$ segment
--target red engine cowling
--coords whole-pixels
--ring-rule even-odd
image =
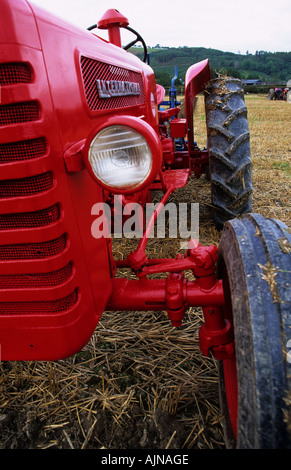
[[[1,102],[0,107],[0,344],[0,360],[54,360],[75,354],[89,340],[107,303],[112,290],[111,258],[108,239],[91,237],[92,218],[91,209],[95,203],[103,201],[103,191],[85,169],[79,152],[88,135],[110,117],[124,114],[146,121],[154,129],[158,127],[154,76],[152,70],[132,55],[87,32],[81,31],[31,5],[24,0],[1,0],[0,61]],[[96,90],[96,77],[106,80],[126,80],[138,84],[140,92],[139,96],[120,96],[100,101]]]

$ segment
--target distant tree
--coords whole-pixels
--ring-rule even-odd
[[[250,58],[246,59],[244,59],[241,64],[242,69],[246,70],[250,70],[251,68],[251,66],[252,62]]]
[[[255,72],[250,74],[251,79],[258,80],[256,79],[261,79],[260,75],[257,73]]]
[[[168,73],[161,71],[163,72],[158,72],[158,70],[155,74],[156,78],[156,82],[162,86],[165,87],[167,87],[171,85],[171,77]]]
[[[238,70],[234,68],[228,68],[227,71],[227,75],[230,77],[241,79],[241,75],[239,71],[240,70]]]

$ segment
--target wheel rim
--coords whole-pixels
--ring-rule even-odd
[[[231,359],[227,359],[223,361],[224,378],[225,386],[225,391],[228,409],[229,418],[235,439],[237,439],[237,433],[238,411],[238,394],[237,373],[236,362],[235,357]]]
[[[234,353],[234,356],[228,359],[223,360],[223,371],[224,389],[227,407],[228,419],[230,424],[234,439],[237,440],[238,434],[238,387],[237,374],[236,357]],[[224,310],[225,317],[229,320],[234,329],[233,318],[233,313],[231,297],[230,293],[230,289],[229,280],[225,264],[223,264],[223,270],[222,268],[223,276],[223,284],[225,295],[226,301],[225,305]]]

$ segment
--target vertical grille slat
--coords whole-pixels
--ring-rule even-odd
[[[22,123],[33,121],[39,119],[40,112],[39,107],[37,102],[32,101],[30,102],[25,102],[10,104],[0,106],[0,126]]]
[[[76,304],[78,297],[78,291],[76,288],[71,294],[63,298],[54,301],[26,302],[0,302],[0,315],[32,315],[55,314],[60,313],[70,309]]]
[[[50,287],[54,287],[60,285],[65,282],[71,277],[72,273],[72,262],[65,266],[65,267],[53,272],[45,273],[14,274],[6,275],[0,275],[0,289],[24,289],[31,288]]]
[[[14,62],[12,63],[6,63],[0,64],[0,85],[3,86],[19,84],[24,83],[31,83],[32,79],[31,69],[27,63]]]
[[[60,210],[59,203],[48,208],[43,209],[38,211],[23,213],[3,214],[2,216],[0,213],[0,231],[8,230],[27,229],[33,228],[44,227],[54,223],[58,221],[60,217]]]
[[[0,144],[0,164],[3,164],[12,162],[16,162],[25,160],[29,160],[41,157],[45,155],[47,150],[46,139],[42,137],[33,139],[15,142],[7,143]]]
[[[53,176],[51,172],[46,172],[46,173],[38,175],[25,178],[10,180],[4,180],[0,182],[0,199],[7,198],[20,197],[29,196],[49,190],[53,187]]]
[[[37,259],[41,259],[54,256],[61,253],[65,249],[66,245],[66,236],[65,234],[60,237],[54,240],[44,242],[36,243],[28,243],[18,244],[4,245],[0,246],[0,261],[17,260],[22,260],[27,259],[32,260]]]

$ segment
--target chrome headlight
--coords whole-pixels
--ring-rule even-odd
[[[158,174],[161,168],[162,158],[162,149],[159,137],[153,127],[142,119],[131,116],[112,116],[88,135],[84,151],[84,161],[89,172],[94,179],[103,187],[112,193],[127,194],[133,193],[141,190],[150,185]]]
[[[107,186],[118,189],[136,187],[140,186],[150,173],[152,165],[152,154],[149,146],[144,136],[135,130],[127,126],[121,125],[108,126],[102,130],[95,136],[90,144],[88,158],[93,172],[97,179]]]

